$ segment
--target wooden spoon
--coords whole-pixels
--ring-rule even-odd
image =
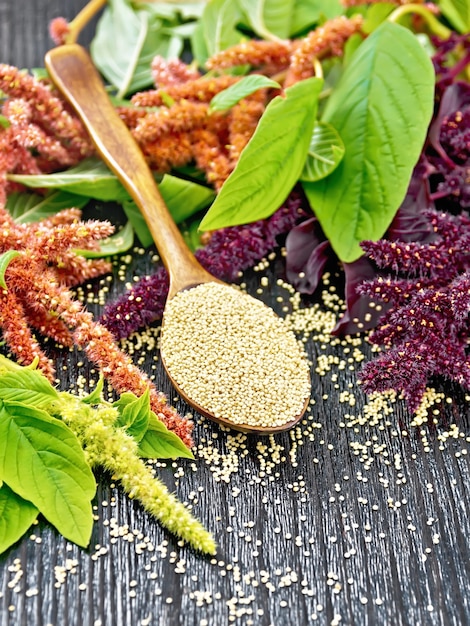
[[[225,284],[213,276],[202,267],[188,248],[177,226],[173,220],[160,193],[157,185],[141,151],[128,129],[117,113],[107,94],[102,81],[90,57],[84,48],[77,44],[67,44],[50,50],[45,56],[45,65],[53,82],[72,105],[82,120],[100,156],[122,183],[138,206],[148,226],[169,275],[170,282],[168,301],[181,291],[205,283]],[[292,428],[303,416],[309,403],[308,397],[302,411],[292,420],[280,426],[268,427],[237,424],[222,417],[216,417],[185,394],[168,371],[162,354],[163,363],[173,385],[186,402],[200,413],[226,427],[243,432],[268,435]]]

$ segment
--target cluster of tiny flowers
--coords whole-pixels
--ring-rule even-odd
[[[72,345],[71,333],[64,321],[55,315],[52,310],[59,301],[72,302],[68,288],[94,277],[110,271],[110,263],[100,259],[89,261],[73,252],[73,248],[94,249],[99,240],[113,232],[114,228],[107,222],[78,222],[76,211],[64,211],[50,219],[34,224],[17,224],[6,210],[0,207],[0,254],[16,253],[4,271],[4,287],[0,292],[0,325],[5,341],[20,363],[28,364],[38,357],[41,368],[50,379],[54,376],[53,366],[35,339],[34,330],[38,330],[43,335],[48,336],[65,345]]]
[[[340,16],[336,18],[328,21],[323,25],[310,32],[295,48],[292,54],[290,66],[287,72],[284,86],[288,86],[313,75],[313,66],[312,59],[317,59],[322,58],[327,55],[337,56],[341,56],[345,42],[354,34],[360,32],[364,19],[360,16],[355,16],[349,19],[344,16]]]
[[[379,267],[388,269],[390,274],[360,285],[359,292],[392,305],[381,319],[378,328],[370,334],[370,341],[385,348],[376,358],[365,365],[361,373],[361,380],[366,393],[392,389],[403,393],[411,409],[416,410],[426,389],[429,379],[434,376],[441,376],[454,381],[466,388],[470,388],[470,363],[467,353],[470,331],[469,317],[470,307],[470,218],[466,215],[452,216],[451,214],[428,211],[428,215],[436,236],[434,241],[424,244],[382,240],[363,244],[364,251]]]
[[[61,17],[57,17],[52,20],[49,25],[49,33],[53,42],[57,45],[60,45],[65,43],[66,38],[70,31],[70,27],[68,22],[65,18]]]
[[[100,405],[96,408],[79,401],[71,401],[72,396],[66,393],[61,395],[62,401],[59,405],[59,411],[63,419],[79,439],[88,461],[92,467],[100,466],[111,472],[114,479],[119,480],[126,493],[132,498],[138,499],[145,509],[157,519],[171,532],[191,545],[196,549],[213,555],[216,549],[213,537],[189,511],[167,488],[153,473],[152,469],[140,458],[137,443],[124,429],[116,426],[118,414],[115,408],[104,405]]]
[[[119,108],[120,115],[130,129],[152,169],[164,172],[193,161],[205,175],[207,180],[218,191],[235,167],[241,152],[253,134],[260,118],[270,100],[279,93],[279,89],[260,89],[244,98],[222,114],[210,110],[210,101],[218,93],[240,80],[241,76],[227,74],[226,70],[241,65],[249,65],[252,72],[260,72],[276,78],[283,88],[314,75],[314,60],[341,55],[345,44],[351,35],[361,30],[362,18],[356,16],[351,19],[342,16],[328,21],[304,38],[274,41],[250,40],[217,53],[206,61],[205,68],[210,73],[203,75],[192,65],[186,65],[180,60],[167,60],[156,56],[151,66],[156,88],[135,94],[131,100],[132,106]]]
[[[21,126],[26,124],[37,131],[38,143],[26,147],[36,149],[43,157],[42,162],[49,161],[49,170],[57,169],[63,165],[69,166],[71,162],[78,162],[92,152],[91,142],[83,126],[77,117],[70,113],[68,108],[60,97],[51,90],[48,81],[42,81],[15,67],[0,63],[0,89],[6,97],[2,112],[14,128],[13,137],[22,130]],[[67,154],[67,163],[57,162],[55,155],[49,155],[43,140],[45,136],[61,144]],[[8,111],[12,100],[17,102],[14,107],[15,117],[9,120]],[[17,143],[22,143],[19,137]]]
[[[91,314],[74,298],[70,288],[90,279],[111,271],[110,263],[102,259],[89,260],[75,253],[74,249],[96,249],[98,242],[113,232],[114,228],[109,222],[78,221],[78,210],[65,211],[39,223],[17,224],[6,210],[0,207],[0,254],[15,252],[3,274],[5,286],[0,291],[0,327],[5,341],[20,364],[29,364],[37,358],[42,372],[53,382],[55,374],[53,364],[39,344],[34,333],[51,338],[65,346],[75,345],[86,352],[90,359],[118,392],[131,391],[140,396],[150,386],[152,409],[167,426],[176,432],[187,445],[191,445],[192,423],[178,415],[175,409],[167,404],[165,396],[156,390],[147,377],[117,345],[115,339],[108,329],[96,322]]]
[[[73,252],[73,248],[86,248],[105,236],[105,226],[90,223],[82,233],[73,211],[62,215],[62,224],[51,222],[19,228],[4,209],[8,195],[19,187],[9,179],[9,174],[40,174],[66,169],[94,153],[94,148],[82,123],[47,79],[39,79],[13,66],[0,64],[0,90],[3,95],[0,134],[0,197],[3,249],[19,251],[5,271],[6,288],[1,293],[0,324],[5,340],[20,363],[28,363],[37,357],[41,367],[51,380],[54,375],[53,365],[35,339],[35,332],[51,337],[65,345],[76,345],[87,352],[88,356],[120,392],[128,388],[139,395],[148,381],[113,342],[113,333],[120,337],[161,317],[168,287],[166,272],[162,268],[152,277],[143,280],[125,300],[104,313],[102,323],[96,322],[74,299],[69,287],[110,270],[103,260],[86,261]],[[152,69],[157,88],[134,96],[131,106],[120,109],[120,114],[139,144],[151,168],[161,172],[193,162],[218,191],[234,168],[242,151],[251,137],[270,99],[279,93],[279,89],[259,89],[222,114],[209,110],[212,97],[241,78],[227,75],[224,68],[238,65],[241,59],[255,72],[262,71],[270,77],[280,69],[296,81],[314,73],[314,60],[340,54],[349,36],[360,29],[360,21],[342,18],[324,23],[316,35],[288,41],[264,42],[246,42],[208,60],[206,68],[212,71],[204,76],[196,69],[179,61],[153,60]],[[298,220],[300,201],[292,195],[288,202],[268,220],[213,233],[210,242],[197,253],[200,262],[216,276],[233,282],[244,269],[259,261],[277,245],[276,236],[286,233]],[[190,426],[167,405],[163,396],[151,387],[152,407],[158,415],[186,441],[190,441]],[[50,28],[55,41],[60,43],[70,36],[70,26],[63,20],[56,20]]]
[[[302,196],[296,192],[292,192],[284,204],[269,218],[245,225],[225,228],[213,232],[207,245],[196,251],[196,256],[202,265],[217,278],[230,282],[236,281],[242,272],[254,265],[278,246],[278,238],[288,232],[305,214],[302,204]],[[100,320],[117,338],[125,338],[140,328],[160,319],[163,313],[169,288],[168,275],[164,267],[159,267],[153,274],[140,280],[127,292],[115,301],[107,304]]]

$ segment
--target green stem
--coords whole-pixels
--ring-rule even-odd
[[[319,59],[315,56],[312,61],[312,62],[314,69],[315,77],[322,78],[323,78],[324,74],[323,73],[323,68]]]
[[[452,33],[452,31],[446,27],[423,5],[415,3],[402,5],[393,11],[387,18],[389,22],[397,22],[406,14],[414,13],[423,17],[431,31],[441,39],[447,39]]]

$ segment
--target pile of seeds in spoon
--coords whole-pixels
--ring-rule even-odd
[[[310,379],[309,364],[295,336],[269,307],[238,289],[213,282],[201,285],[178,293],[167,305],[161,343],[161,350],[168,371],[181,390],[195,402],[218,419],[226,419],[235,425],[245,424],[251,427],[275,427],[288,424],[301,414],[310,395]]]

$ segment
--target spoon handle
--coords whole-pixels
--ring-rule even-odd
[[[102,81],[90,57],[84,48],[77,44],[67,44],[50,50],[45,57],[45,65],[53,82],[74,108],[84,124],[95,146],[98,153],[111,170],[115,173],[136,203],[146,221],[164,264],[170,274],[170,296],[185,287],[210,280],[211,276],[201,267],[187,246],[179,230],[167,208],[151,172],[139,147],[126,126],[117,113],[107,94]]]

